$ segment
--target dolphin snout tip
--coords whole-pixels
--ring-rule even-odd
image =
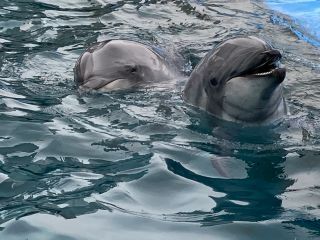
[[[282,83],[284,80],[286,76],[286,69],[284,68],[278,68],[273,71],[273,75],[275,76],[279,83]]]

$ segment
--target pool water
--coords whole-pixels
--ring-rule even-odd
[[[1,226],[0,239],[13,240],[28,239],[32,240],[53,239],[65,240],[130,239],[244,239],[320,239],[320,97],[320,48],[298,34],[317,36],[289,13],[278,11],[287,7],[268,9],[269,5],[259,1],[169,1],[45,0],[27,0],[19,1],[1,0],[0,5],[0,221]],[[220,121],[184,103],[179,95],[189,73],[207,51],[223,40],[236,35],[254,35],[265,39],[284,54],[283,62],[286,66],[285,94],[291,114],[273,126],[251,127]],[[90,44],[111,38],[130,39],[151,45],[169,56],[185,76],[172,86],[104,94],[78,94],[73,81],[73,66],[78,57]]]
[[[267,2],[269,6],[279,12],[283,13],[289,17],[279,15],[274,17],[274,21],[286,25],[299,37],[303,39],[316,46],[320,47],[320,1],[318,0],[268,0]]]

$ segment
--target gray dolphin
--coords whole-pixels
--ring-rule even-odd
[[[138,85],[145,84],[151,85],[154,83],[175,78],[174,68],[171,68],[164,58],[157,53],[150,47],[137,42],[125,40],[109,40],[107,41],[101,42],[87,49],[79,58],[74,69],[74,79],[78,87],[83,90],[89,89],[105,91],[128,89]]]
[[[185,86],[183,93],[183,98],[187,103],[205,110],[211,114],[219,118],[230,121],[246,123],[261,124],[270,123],[280,118],[287,113],[287,109],[285,101],[283,97],[283,87],[282,83],[286,74],[286,69],[280,66],[281,53],[273,48],[263,40],[255,37],[241,37],[228,40],[220,44],[206,55],[195,68]]]

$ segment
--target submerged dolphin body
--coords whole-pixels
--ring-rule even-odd
[[[74,79],[78,87],[83,90],[95,90],[106,91],[127,89],[144,84],[151,85],[155,83],[167,80],[172,80],[175,75],[174,71],[165,60],[164,58],[147,46],[133,41],[123,40],[109,40],[97,44],[87,49],[79,58],[74,69]]]
[[[244,123],[263,124],[267,124],[279,119],[288,112],[283,95],[283,87],[282,83],[286,74],[285,68],[281,68],[279,62],[281,55],[279,51],[274,49],[268,44],[259,38],[253,37],[242,37],[228,40],[220,44],[206,55],[194,69],[183,91],[183,97],[186,102],[192,105],[200,108],[219,118],[230,121]]]

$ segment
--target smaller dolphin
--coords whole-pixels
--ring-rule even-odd
[[[286,73],[286,69],[281,67],[279,61],[282,57],[280,52],[274,49],[264,41],[255,37],[241,37],[228,40],[220,44],[206,55],[195,68],[185,86],[183,93],[183,97],[186,102],[192,105],[200,108],[219,118],[230,121],[243,123],[264,124],[272,123],[288,113],[285,101],[283,97],[283,87],[282,83],[285,78]]]
[[[87,49],[79,58],[74,69],[74,80],[78,87],[82,90],[90,89],[95,90],[106,91],[127,89],[144,84],[150,85],[154,83],[174,78],[174,71],[165,60],[164,58],[147,46],[133,41],[123,40],[109,40],[97,44]]]

